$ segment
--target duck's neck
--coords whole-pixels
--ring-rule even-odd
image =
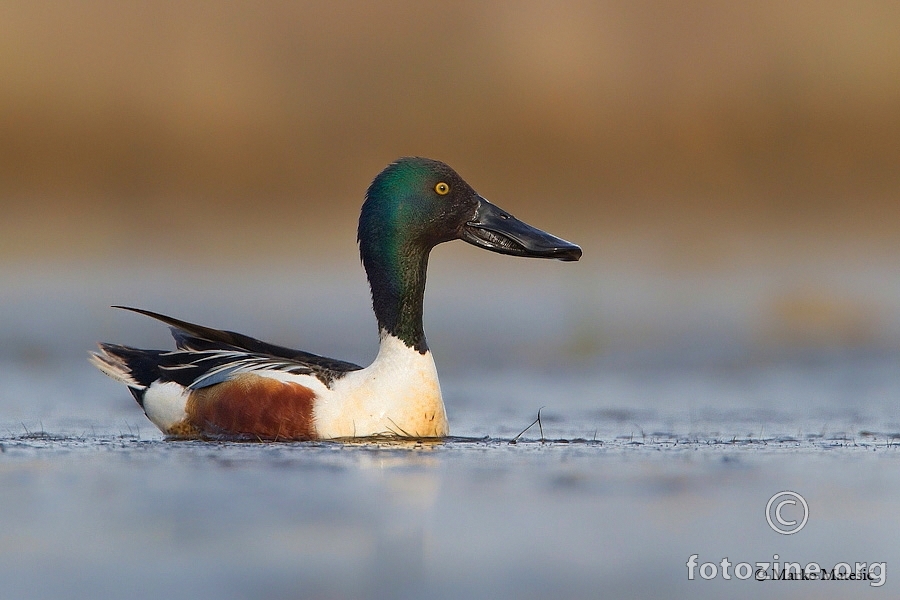
[[[372,292],[373,307],[382,336],[386,333],[400,339],[408,346],[424,355],[428,350],[423,328],[423,304],[429,251],[398,241],[397,244],[377,244],[367,240],[360,243],[361,254]]]

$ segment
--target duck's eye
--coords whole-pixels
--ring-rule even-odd
[[[445,195],[449,193],[450,189],[449,185],[444,182],[438,182],[434,188],[437,194],[441,195]]]

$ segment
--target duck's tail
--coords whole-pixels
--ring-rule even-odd
[[[143,350],[115,344],[99,343],[99,351],[90,355],[90,362],[102,372],[113,379],[126,385],[142,408],[144,394],[151,384],[160,378],[159,355],[164,351],[152,350]]]

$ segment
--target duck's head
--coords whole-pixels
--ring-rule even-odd
[[[360,218],[358,237],[364,262],[368,262],[367,255],[397,255],[417,251],[428,251],[437,244],[456,239],[499,253],[525,257],[552,258],[564,261],[576,261],[583,255],[580,247],[522,222],[482,197],[451,168],[442,162],[423,158],[402,158],[385,168],[374,180],[368,190]]]
[[[408,346],[424,354],[427,350],[422,322],[422,313],[427,263],[430,250],[439,243],[459,239],[496,252],[518,256],[548,258],[570,261],[578,260],[583,252],[579,247],[521,222],[481,197],[452,169],[442,162],[420,158],[403,158],[390,165],[375,178],[368,190],[360,218],[358,236],[361,257],[371,285],[374,310],[382,332],[400,339]]]

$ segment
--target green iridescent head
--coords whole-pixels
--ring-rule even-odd
[[[475,214],[479,196],[454,170],[442,162],[421,158],[404,158],[395,162],[379,174],[369,187],[360,217],[358,237],[364,262],[368,253],[373,252],[394,255],[415,246],[420,249],[429,249],[439,243],[459,237],[459,231],[469,217]]]
[[[442,162],[423,158],[402,158],[385,168],[374,180],[368,189],[359,222],[358,237],[362,261],[367,272],[372,290],[374,308],[381,328],[422,352],[427,351],[421,322],[426,268],[430,250],[439,243],[459,239],[496,252],[520,256],[578,260],[582,252],[578,246],[527,225],[484,199],[451,168]]]

